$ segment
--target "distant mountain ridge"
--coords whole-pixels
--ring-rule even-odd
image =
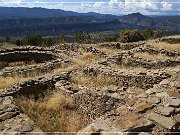
[[[25,18],[46,18],[59,17],[76,16],[91,16],[95,17],[106,18],[106,17],[111,18],[116,17],[115,15],[107,14],[101,14],[92,12],[86,13],[79,13],[71,11],[67,11],[59,9],[52,9],[40,8],[34,7],[35,8],[18,7],[0,7],[0,19],[4,19]]]
[[[24,8],[20,7],[16,8],[12,7],[0,7],[0,36],[10,35],[15,36],[20,36],[29,33],[35,33],[40,32],[45,35],[71,34],[77,31],[82,30],[89,32],[107,31],[112,30],[135,29],[139,29],[143,30],[149,27],[155,30],[162,29],[166,31],[173,31],[180,32],[180,16],[146,16],[139,13],[134,13],[127,15],[122,16],[118,16],[107,14],[101,14],[92,12],[86,13],[79,13],[70,11],[66,11],[59,9],[32,8]]]
[[[169,31],[173,31],[177,30],[180,31],[180,16],[178,16],[177,15],[176,20],[173,20],[175,19],[169,16],[158,16],[152,17],[143,15],[138,12],[139,13],[134,13],[127,15],[122,16],[119,20],[121,22],[128,23],[129,25],[131,24],[141,26],[150,27],[154,29],[163,29]]]
[[[119,20],[119,21],[128,23],[133,24],[144,26],[149,26],[149,27],[153,25],[153,18],[146,16],[143,15],[138,12],[139,13],[134,13],[127,15],[122,16]]]

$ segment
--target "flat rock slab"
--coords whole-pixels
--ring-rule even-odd
[[[149,95],[154,94],[159,91],[155,88],[151,88],[147,90],[146,89],[145,94]]]
[[[19,114],[21,115],[17,115],[17,116],[2,122],[0,124],[1,130],[0,128],[1,134],[15,134],[13,135],[20,134],[39,134],[37,135],[42,134],[40,135],[44,134],[35,124],[29,117],[23,114]]]
[[[161,102],[161,99],[159,97],[153,96],[154,97],[149,97],[148,100],[148,102],[151,102],[153,104],[157,104]]]
[[[157,93],[156,96],[161,98],[165,97],[169,97],[169,96],[167,92],[160,92],[162,93]]]
[[[148,115],[148,119],[155,122],[156,123],[157,123],[163,127],[164,128],[168,129],[172,129],[173,128],[175,124],[174,120],[170,117],[166,117],[156,113],[151,112],[153,113],[151,113]]]
[[[176,107],[180,107],[180,99],[170,99],[170,101],[168,103],[169,106]]]
[[[89,125],[83,129],[78,132],[77,135],[97,135],[95,134],[100,135],[98,134],[105,135],[126,135],[122,132],[124,131],[120,131],[118,130],[114,127],[112,127],[106,123],[103,122],[105,121],[99,121],[101,122],[96,122]]]
[[[151,132],[153,127],[154,127],[154,123],[152,121],[145,119],[136,126],[128,130],[128,131],[133,133],[134,132]]]
[[[169,116],[174,113],[175,109],[172,107],[168,107],[158,106],[157,109],[157,113],[159,113],[165,116]]]

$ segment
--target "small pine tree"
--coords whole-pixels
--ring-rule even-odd
[[[144,38],[145,39],[147,40],[153,38],[154,34],[153,30],[150,28],[147,29],[143,32]]]

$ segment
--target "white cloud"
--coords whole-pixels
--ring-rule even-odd
[[[164,11],[172,11],[173,9],[172,8],[173,4],[169,4],[169,3],[163,1],[162,3],[161,1],[162,6],[161,10]]]
[[[1,3],[2,1],[2,3],[11,5],[12,4],[17,4],[18,5],[22,3],[23,2],[25,1],[23,0],[7,0],[9,1],[5,0],[0,0]]]
[[[139,12],[145,14],[174,14],[172,13],[180,14],[180,8],[179,10],[180,4],[180,0],[111,0],[104,2],[104,0],[100,0],[96,2],[92,3],[91,2],[93,1],[89,0],[85,1],[81,3],[75,3],[77,4],[71,3],[65,3],[67,2],[62,3],[61,0],[49,0],[50,1],[48,2],[56,1],[59,3],[47,3],[44,1],[49,1],[47,0],[0,0],[0,6],[22,6],[35,7],[35,6],[39,7],[52,8],[68,10],[79,12],[96,12],[101,13],[120,14],[128,14],[134,12]]]
[[[94,12],[103,13],[106,7],[106,3],[101,1],[101,3],[99,0],[98,2],[92,3],[81,3],[81,5],[80,10],[84,10],[86,12],[92,12],[93,11]]]
[[[178,8],[180,5],[180,1],[178,0],[173,0],[173,2],[170,0],[109,0],[109,6],[112,11],[113,9],[113,12],[122,12],[120,13],[126,14],[134,12],[139,12],[147,14],[157,14],[162,13],[160,14],[171,12],[178,12],[179,8]]]
[[[110,8],[119,8],[120,4],[119,2],[118,4],[118,0],[110,0],[109,4]]]
[[[92,6],[96,9],[99,9],[103,7],[104,3],[102,2],[94,2],[96,3]]]

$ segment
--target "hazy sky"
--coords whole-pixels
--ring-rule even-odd
[[[175,14],[179,14],[180,16],[180,0],[0,0],[0,6],[19,7],[39,7],[55,9],[61,9],[70,11],[83,12],[96,12],[100,13],[119,14],[127,14],[135,12],[139,12],[145,14],[153,15],[162,14],[166,14],[170,15]]]

